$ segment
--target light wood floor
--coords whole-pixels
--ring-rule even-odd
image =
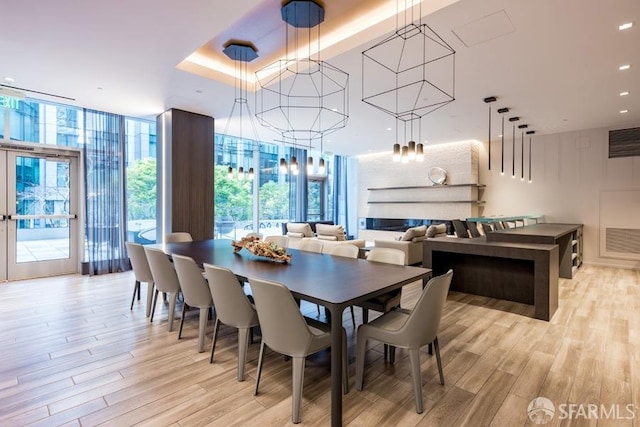
[[[223,326],[213,365],[208,362],[209,352],[197,353],[197,312],[188,313],[182,340],[177,340],[178,314],[174,332],[167,332],[167,305],[161,303],[153,325],[146,319],[144,297],[129,311],[133,280],[131,272],[94,277],[68,276],[0,284],[0,426],[92,426],[96,425],[201,426],[278,426],[291,424],[291,366],[280,356],[268,351],[259,396],[252,396],[259,344],[250,345],[246,382],[236,382],[236,332]],[[532,307],[457,293],[450,293],[439,333],[446,385],[439,385],[434,357],[421,352],[425,413],[415,413],[407,353],[398,349],[395,366],[383,362],[380,345],[369,346],[365,372],[365,390],[359,393],[354,387],[354,336],[348,311],[344,315],[349,337],[351,391],[344,398],[344,421],[348,426],[520,426],[529,425],[527,406],[533,397],[544,396],[558,404],[635,405],[635,420],[558,420],[558,410],[551,425],[640,426],[640,271],[583,266],[573,280],[560,280],[560,306],[551,323],[532,319]],[[302,425],[327,426],[330,419],[329,353],[321,353],[306,362]],[[421,289],[418,283],[405,288],[402,306],[411,307]],[[303,304],[304,311],[314,316],[316,307]],[[359,324],[361,310],[355,309]]]

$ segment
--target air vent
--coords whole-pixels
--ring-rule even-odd
[[[606,228],[606,246],[607,252],[612,252],[628,254],[640,254],[640,229]]]
[[[613,130],[609,131],[609,158],[616,158],[625,157],[640,156],[640,128],[631,128],[627,129]]]

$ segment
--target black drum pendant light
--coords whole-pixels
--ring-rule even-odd
[[[489,104],[489,110],[488,131],[488,169],[490,172],[491,168],[491,122],[492,116],[491,103],[496,101],[498,99],[497,98],[493,96],[491,97],[484,98],[484,102]]]
[[[519,120],[521,118],[517,117],[511,117],[510,119],[509,117],[509,121],[513,123],[512,144],[512,178],[515,178],[515,129],[516,127],[515,122]]]

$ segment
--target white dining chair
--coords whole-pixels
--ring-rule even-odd
[[[216,315],[214,326],[210,363],[213,362],[218,330],[221,323],[238,329],[238,354],[237,381],[245,381],[245,368],[247,351],[251,329],[259,325],[257,313],[255,309],[244,292],[238,279],[230,270],[205,263],[203,266],[215,309]]]
[[[166,234],[164,239],[164,243],[172,243],[189,242],[193,241],[193,239],[190,233],[186,232],[171,232],[173,233]]]
[[[453,273],[451,269],[443,275],[431,279],[424,288],[420,297],[413,310],[394,310],[386,313],[367,324],[359,325],[357,332],[356,378],[356,389],[362,391],[364,384],[364,362],[367,340],[375,340],[381,342],[390,347],[389,362],[394,364],[396,347],[407,349],[410,357],[416,413],[423,413],[421,366],[420,361],[420,347],[432,344],[435,350],[440,382],[444,386],[444,378],[437,334]]]
[[[292,423],[299,423],[301,419],[301,413],[305,358],[310,355],[329,347],[331,343],[331,333],[317,328],[321,325],[319,321],[317,326],[310,326],[300,312],[298,306],[289,290],[282,284],[270,281],[257,279],[249,277],[249,281],[253,294],[260,324],[262,336],[254,396],[258,392],[264,357],[265,345],[276,352],[290,357],[292,361]],[[348,361],[346,347],[346,333],[342,327],[343,351],[342,355],[343,379],[343,392],[348,393]]]
[[[286,236],[274,235],[276,236],[268,236],[264,237],[264,241],[267,242],[272,242],[283,248],[288,248],[289,244],[289,238]]]
[[[153,298],[153,302],[151,310],[151,317],[150,321],[153,322],[156,305],[159,291],[167,295],[169,301],[168,322],[168,331],[171,332],[173,327],[177,297],[181,290],[179,281],[174,268],[166,253],[159,249],[145,246],[144,249],[155,283],[155,292]]]
[[[303,251],[317,253],[322,253],[323,245],[323,244],[320,240],[303,239],[300,244],[298,249]]]
[[[331,250],[330,254],[333,256],[337,256],[355,259],[357,259],[359,255],[360,250],[357,246],[349,244],[339,244],[334,246]],[[349,306],[350,309],[354,331],[356,327],[354,310],[353,306]]]
[[[205,335],[209,312],[213,307],[213,302],[210,290],[206,280],[203,275],[201,270],[192,258],[174,254],[172,257],[184,299],[182,314],[178,337],[181,338],[187,305],[191,307],[199,309],[198,347],[198,352],[204,352],[204,347]]]
[[[146,257],[144,247],[140,244],[132,242],[127,242],[125,243],[134,274],[135,279],[134,288],[131,304],[131,311],[137,294],[137,299],[140,300],[141,283],[147,283],[146,317],[149,317],[151,312],[152,299],[154,290],[154,279]]]

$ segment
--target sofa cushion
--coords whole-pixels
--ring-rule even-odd
[[[302,233],[304,238],[305,237],[313,237],[313,232],[310,225],[307,223],[287,223],[287,230],[288,232],[297,233]]]
[[[410,241],[415,238],[418,237],[425,236],[427,229],[426,225],[421,225],[423,226],[413,227],[408,229],[401,238],[400,240],[406,241]]]
[[[446,235],[447,228],[446,224],[442,223],[444,224],[434,224],[429,226],[426,233],[426,237],[430,238],[433,237],[441,237],[437,235],[444,234]]]
[[[337,236],[323,235],[318,235],[317,238],[318,240],[331,241],[338,241],[338,237]]]
[[[343,225],[338,225],[316,224],[316,233],[319,239],[321,239],[324,237],[335,237],[335,239],[332,238],[323,240],[345,240],[345,233]]]
[[[287,232],[286,236],[293,238],[301,238],[305,237],[304,233],[296,232]]]

